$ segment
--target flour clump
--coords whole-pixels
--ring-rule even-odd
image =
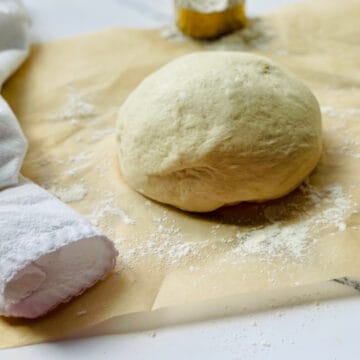
[[[280,197],[290,192],[302,182],[318,163],[321,153],[321,114],[317,100],[308,88],[290,73],[264,57],[236,52],[201,52],[180,57],[149,76],[132,92],[119,111],[117,126],[117,139],[119,160],[122,174],[131,187],[148,197],[184,210],[199,212],[212,211],[222,206],[234,204],[244,201],[263,201]]]

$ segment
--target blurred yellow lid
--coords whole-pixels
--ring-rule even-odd
[[[175,5],[176,23],[179,29],[185,34],[191,37],[199,39],[209,39],[218,37],[222,35],[244,27],[246,23],[245,7],[244,0],[175,0]]]

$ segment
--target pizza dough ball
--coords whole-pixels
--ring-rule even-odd
[[[123,175],[131,187],[150,198],[188,211],[205,212],[244,201],[263,201],[280,197],[288,193],[298,186],[316,166],[321,154],[321,115],[317,100],[304,84],[266,58],[237,52],[200,52],[178,58],[146,78],[131,94],[120,109],[117,125],[117,136],[119,160]]]

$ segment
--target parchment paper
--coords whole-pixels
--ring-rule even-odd
[[[191,215],[151,201],[130,189],[123,180],[117,163],[114,130],[117,109],[127,96],[146,75],[179,55],[204,48],[204,44],[187,41],[175,42],[162,38],[159,31],[114,29],[34,46],[30,58],[5,86],[4,96],[14,110],[29,141],[30,147],[22,171],[24,175],[53,192],[80,212],[86,215],[115,241],[121,255],[116,270],[111,276],[70,303],[41,319],[30,321],[0,319],[0,347],[15,346],[62,337],[115,316],[143,313],[175,306],[183,307],[233,296],[257,298],[259,292],[274,291],[317,283],[343,276],[360,275],[360,215],[357,210],[360,199],[360,132],[359,107],[360,68],[359,29],[360,2],[351,0],[336,2],[318,0],[285,8],[260,20],[258,30],[244,42],[246,50],[266,55],[290,69],[312,89],[322,106],[324,130],[324,154],[320,164],[305,185],[285,198],[265,204],[244,204],[204,215]]]

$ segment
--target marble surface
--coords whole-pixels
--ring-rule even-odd
[[[71,359],[230,359],[290,359],[294,360],[307,358],[320,360],[336,359],[343,360],[360,359],[360,350],[357,346],[357,337],[360,331],[360,323],[357,319],[357,315],[360,311],[360,298],[353,297],[288,308],[239,316],[233,316],[214,320],[168,327],[136,333],[123,334],[37,345],[0,351],[0,360],[21,359],[50,359],[54,360]],[[172,21],[172,0],[51,0],[23,0],[30,12],[33,23],[33,41],[41,41],[65,37],[115,26],[149,28],[158,27]],[[247,0],[247,10],[249,15],[258,15],[282,5],[293,2],[295,0]],[[352,281],[342,281],[349,285]]]

